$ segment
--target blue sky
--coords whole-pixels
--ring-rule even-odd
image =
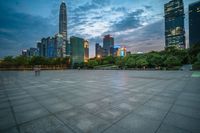
[[[68,34],[71,36],[77,36],[90,40],[90,57],[94,56],[94,46],[96,42],[102,43],[102,39],[105,34],[111,34],[115,39],[115,44],[125,45],[131,52],[139,52],[137,51],[145,52],[153,50],[160,50],[164,48],[164,11],[163,6],[170,0],[65,0],[68,8]],[[33,47],[36,47],[36,42],[40,40],[41,38],[55,35],[58,31],[58,23],[59,7],[62,0],[0,0],[0,57],[11,55],[19,55],[22,49]],[[188,20],[187,13],[187,8],[189,4],[199,0],[184,0],[186,16],[186,21]],[[186,23],[185,27],[188,32],[188,24]],[[186,34],[187,38],[188,41],[188,34]]]

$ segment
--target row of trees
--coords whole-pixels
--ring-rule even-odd
[[[86,63],[75,64],[73,68],[94,68],[98,66],[98,67],[115,66],[121,68],[159,68],[157,69],[166,68],[177,68],[184,64],[193,64],[194,68],[199,69],[200,69],[200,45],[195,45],[195,46],[189,49],[180,49],[176,47],[169,47],[162,51],[158,52],[153,51],[148,53],[142,54],[134,54],[124,57],[114,57],[110,56],[103,58],[95,58],[91,59]],[[1,60],[0,63],[0,67],[3,68],[10,68],[23,67],[30,68],[36,65],[40,65],[43,67],[56,66],[61,67],[66,66],[64,67],[69,67],[70,65],[70,59],[69,57],[63,58],[52,58],[38,57],[34,57],[18,56],[16,57],[8,56]]]
[[[199,45],[195,45],[193,48],[189,49],[182,49],[175,47],[169,47],[164,50],[165,51],[157,52],[153,51],[149,53],[141,54],[133,54],[129,56],[123,57],[113,57],[111,56],[100,59],[96,58],[92,59],[88,62],[87,67],[92,68],[93,68],[100,65],[104,66],[105,65],[110,65],[110,64],[118,66],[120,68],[155,68],[159,69],[164,68],[176,69],[185,64],[194,64],[195,68],[199,68],[198,67],[200,63],[200,47]]]
[[[32,57],[22,56],[12,57],[14,56],[8,56],[4,58],[0,63],[0,67],[3,68],[14,68],[23,67],[30,68],[36,65],[39,65],[43,67],[56,66],[60,67],[69,66],[69,63],[70,59],[68,57],[64,58],[48,58],[36,56]]]

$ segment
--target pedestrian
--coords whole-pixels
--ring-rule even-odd
[[[34,68],[35,76],[37,76],[37,67],[35,65]]]

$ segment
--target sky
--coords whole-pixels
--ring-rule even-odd
[[[115,44],[126,46],[128,51],[135,52],[139,52],[158,51],[163,49],[165,45],[164,36],[164,4],[170,1],[168,0],[64,0],[66,3],[68,12],[68,35],[80,37],[89,40],[90,44],[90,57],[95,56],[95,43],[99,43],[102,45],[103,36],[110,33],[115,39]],[[36,47],[36,43],[44,37],[53,36],[58,32],[59,9],[60,5],[63,0],[0,0],[0,58],[10,55],[16,56],[21,54],[21,49],[27,49],[31,47]],[[199,0],[184,0],[185,11],[186,17],[185,21],[186,37],[188,43],[188,5]]]

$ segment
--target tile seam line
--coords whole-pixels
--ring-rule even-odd
[[[16,127],[18,132],[21,133],[20,130],[19,126],[18,126],[16,117],[14,111],[14,110],[9,97],[6,91],[4,91],[6,95],[6,96],[8,99],[8,100],[12,114],[13,118],[14,118],[15,124]],[[4,88],[6,87],[4,86],[3,84]],[[8,127],[8,129],[9,129],[9,128]]]
[[[39,103],[42,107],[48,111],[50,117],[52,115],[53,116],[64,125],[70,129],[73,133],[76,133],[70,126],[66,124],[62,121],[61,122],[59,118],[58,120],[58,118],[55,114],[50,112],[46,107],[39,102],[38,101],[38,100],[31,95],[29,93],[27,90],[23,89],[23,87],[21,87],[24,91],[28,93],[33,99]],[[32,120],[28,122],[34,121]],[[39,119],[42,117],[38,118]],[[48,116],[48,115],[47,114],[47,116]]]
[[[120,119],[113,123],[108,127],[101,132],[102,133],[103,133],[114,125],[115,125],[124,118],[130,114],[136,111],[134,110],[132,111],[131,111],[127,114],[125,115]],[[145,100],[147,101],[137,107],[142,106],[145,104],[155,96],[157,95],[157,93],[153,95],[152,94],[151,98],[150,98],[147,100]],[[163,88],[161,92],[165,90],[164,89],[168,87],[169,86],[167,86]],[[172,83],[167,83],[170,84]],[[173,82],[175,82],[174,80]],[[152,86],[153,86],[153,85],[152,84]],[[160,93],[160,92],[159,91],[159,93]]]
[[[163,119],[162,120],[159,126],[154,133],[158,133],[159,129],[160,129],[164,122],[164,121],[168,115],[169,113],[172,109],[175,104],[175,103],[180,95],[181,95],[181,92],[182,94],[184,90],[187,86],[187,82],[185,82],[184,84],[184,88],[183,86],[182,90],[177,96],[172,104],[170,108],[167,112]]]

